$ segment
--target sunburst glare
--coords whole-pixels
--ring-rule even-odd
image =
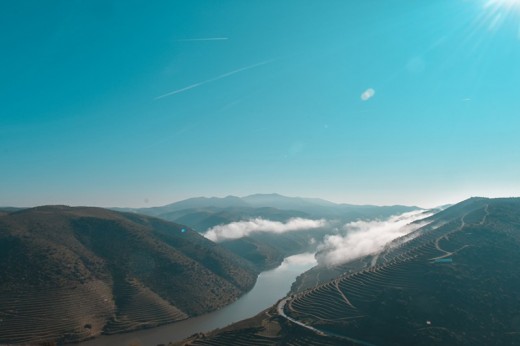
[[[499,21],[494,18],[500,17],[503,18],[507,16],[515,14],[520,16],[520,0],[487,0],[484,5],[484,7],[490,14],[494,21]]]
[[[520,0],[486,0],[483,6],[484,10],[482,16],[479,21],[481,25],[485,25],[491,31],[495,31],[505,26],[506,21],[512,23],[517,33],[517,36],[520,40]]]

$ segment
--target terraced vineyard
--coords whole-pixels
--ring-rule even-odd
[[[429,224],[406,236],[393,242],[382,252],[335,268],[341,275],[329,281],[282,299],[277,305],[276,314],[271,310],[271,317],[262,319],[261,326],[277,324],[280,328],[272,345],[312,343],[308,340],[303,341],[304,336],[324,340],[332,344],[381,345],[436,345],[440,344],[459,345],[520,344],[520,274],[516,267],[520,260],[520,199],[493,199],[473,198],[428,218]],[[223,336],[217,333],[205,339],[203,345],[219,345],[212,342]],[[239,326],[229,328],[226,335],[229,340],[243,329]]]
[[[107,319],[114,313],[115,307],[110,288],[104,283],[100,281],[94,281],[67,288],[56,288],[38,292],[21,290],[5,292],[0,292],[0,332],[1,340],[7,340],[11,343],[28,343],[45,340],[49,340],[64,339],[71,341],[78,341],[101,332]]]
[[[118,302],[118,307],[116,316],[107,323],[104,329],[104,334],[112,334],[139,329],[145,327],[153,327],[158,325],[170,323],[188,318],[189,316],[159,296],[134,278],[134,279],[123,283],[123,287],[119,289]]]

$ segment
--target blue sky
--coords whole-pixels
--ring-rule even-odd
[[[245,195],[258,192],[315,197],[350,203],[433,205],[457,201],[473,195],[520,196],[520,5],[510,0],[337,1],[273,0],[229,1],[20,1],[3,2],[0,6],[0,163],[0,205],[28,206],[50,204],[113,206],[155,206],[194,196]]]

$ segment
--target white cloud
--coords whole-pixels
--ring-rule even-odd
[[[316,265],[317,263],[314,253],[303,253],[287,257],[284,259],[280,266],[275,269],[276,271],[289,269],[294,270],[295,267],[300,267],[305,266],[309,268]]]
[[[384,221],[357,221],[349,223],[344,226],[344,234],[332,235],[325,236],[323,243],[318,246],[317,260],[319,264],[331,266],[341,264],[368,255],[377,253],[383,250],[386,244],[397,238],[405,235],[415,230],[424,225],[424,223],[411,223],[429,216],[433,214],[425,214],[423,210],[419,210],[391,217]]]
[[[285,258],[283,262],[289,264],[316,264],[315,254],[313,253],[303,253],[291,256]]]
[[[371,88],[369,88],[361,94],[361,100],[366,101],[367,101],[372,98],[375,94],[375,90]]]
[[[245,221],[232,222],[228,224],[215,226],[206,231],[204,235],[207,238],[213,241],[218,242],[225,240],[245,237],[255,232],[283,233],[287,232],[312,229],[324,227],[327,223],[325,219],[316,220],[297,218],[293,218],[284,223],[282,222],[268,220],[260,218],[255,218]]]

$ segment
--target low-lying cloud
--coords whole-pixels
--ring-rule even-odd
[[[279,233],[313,229],[324,227],[327,223],[327,221],[323,219],[316,220],[300,218],[292,218],[285,222],[273,221],[261,218],[256,218],[245,221],[232,222],[228,224],[215,226],[209,229],[204,235],[207,238],[213,241],[218,242],[226,240],[242,238],[248,236],[252,233],[258,232]]]
[[[427,214],[422,210],[418,210],[391,217],[384,221],[375,220],[371,221],[357,221],[346,224],[340,234],[334,235],[329,235],[325,237],[323,243],[318,246],[317,260],[320,265],[334,266],[368,255],[375,254],[383,250],[386,244],[395,239],[414,231],[426,223],[411,223],[433,214]]]

